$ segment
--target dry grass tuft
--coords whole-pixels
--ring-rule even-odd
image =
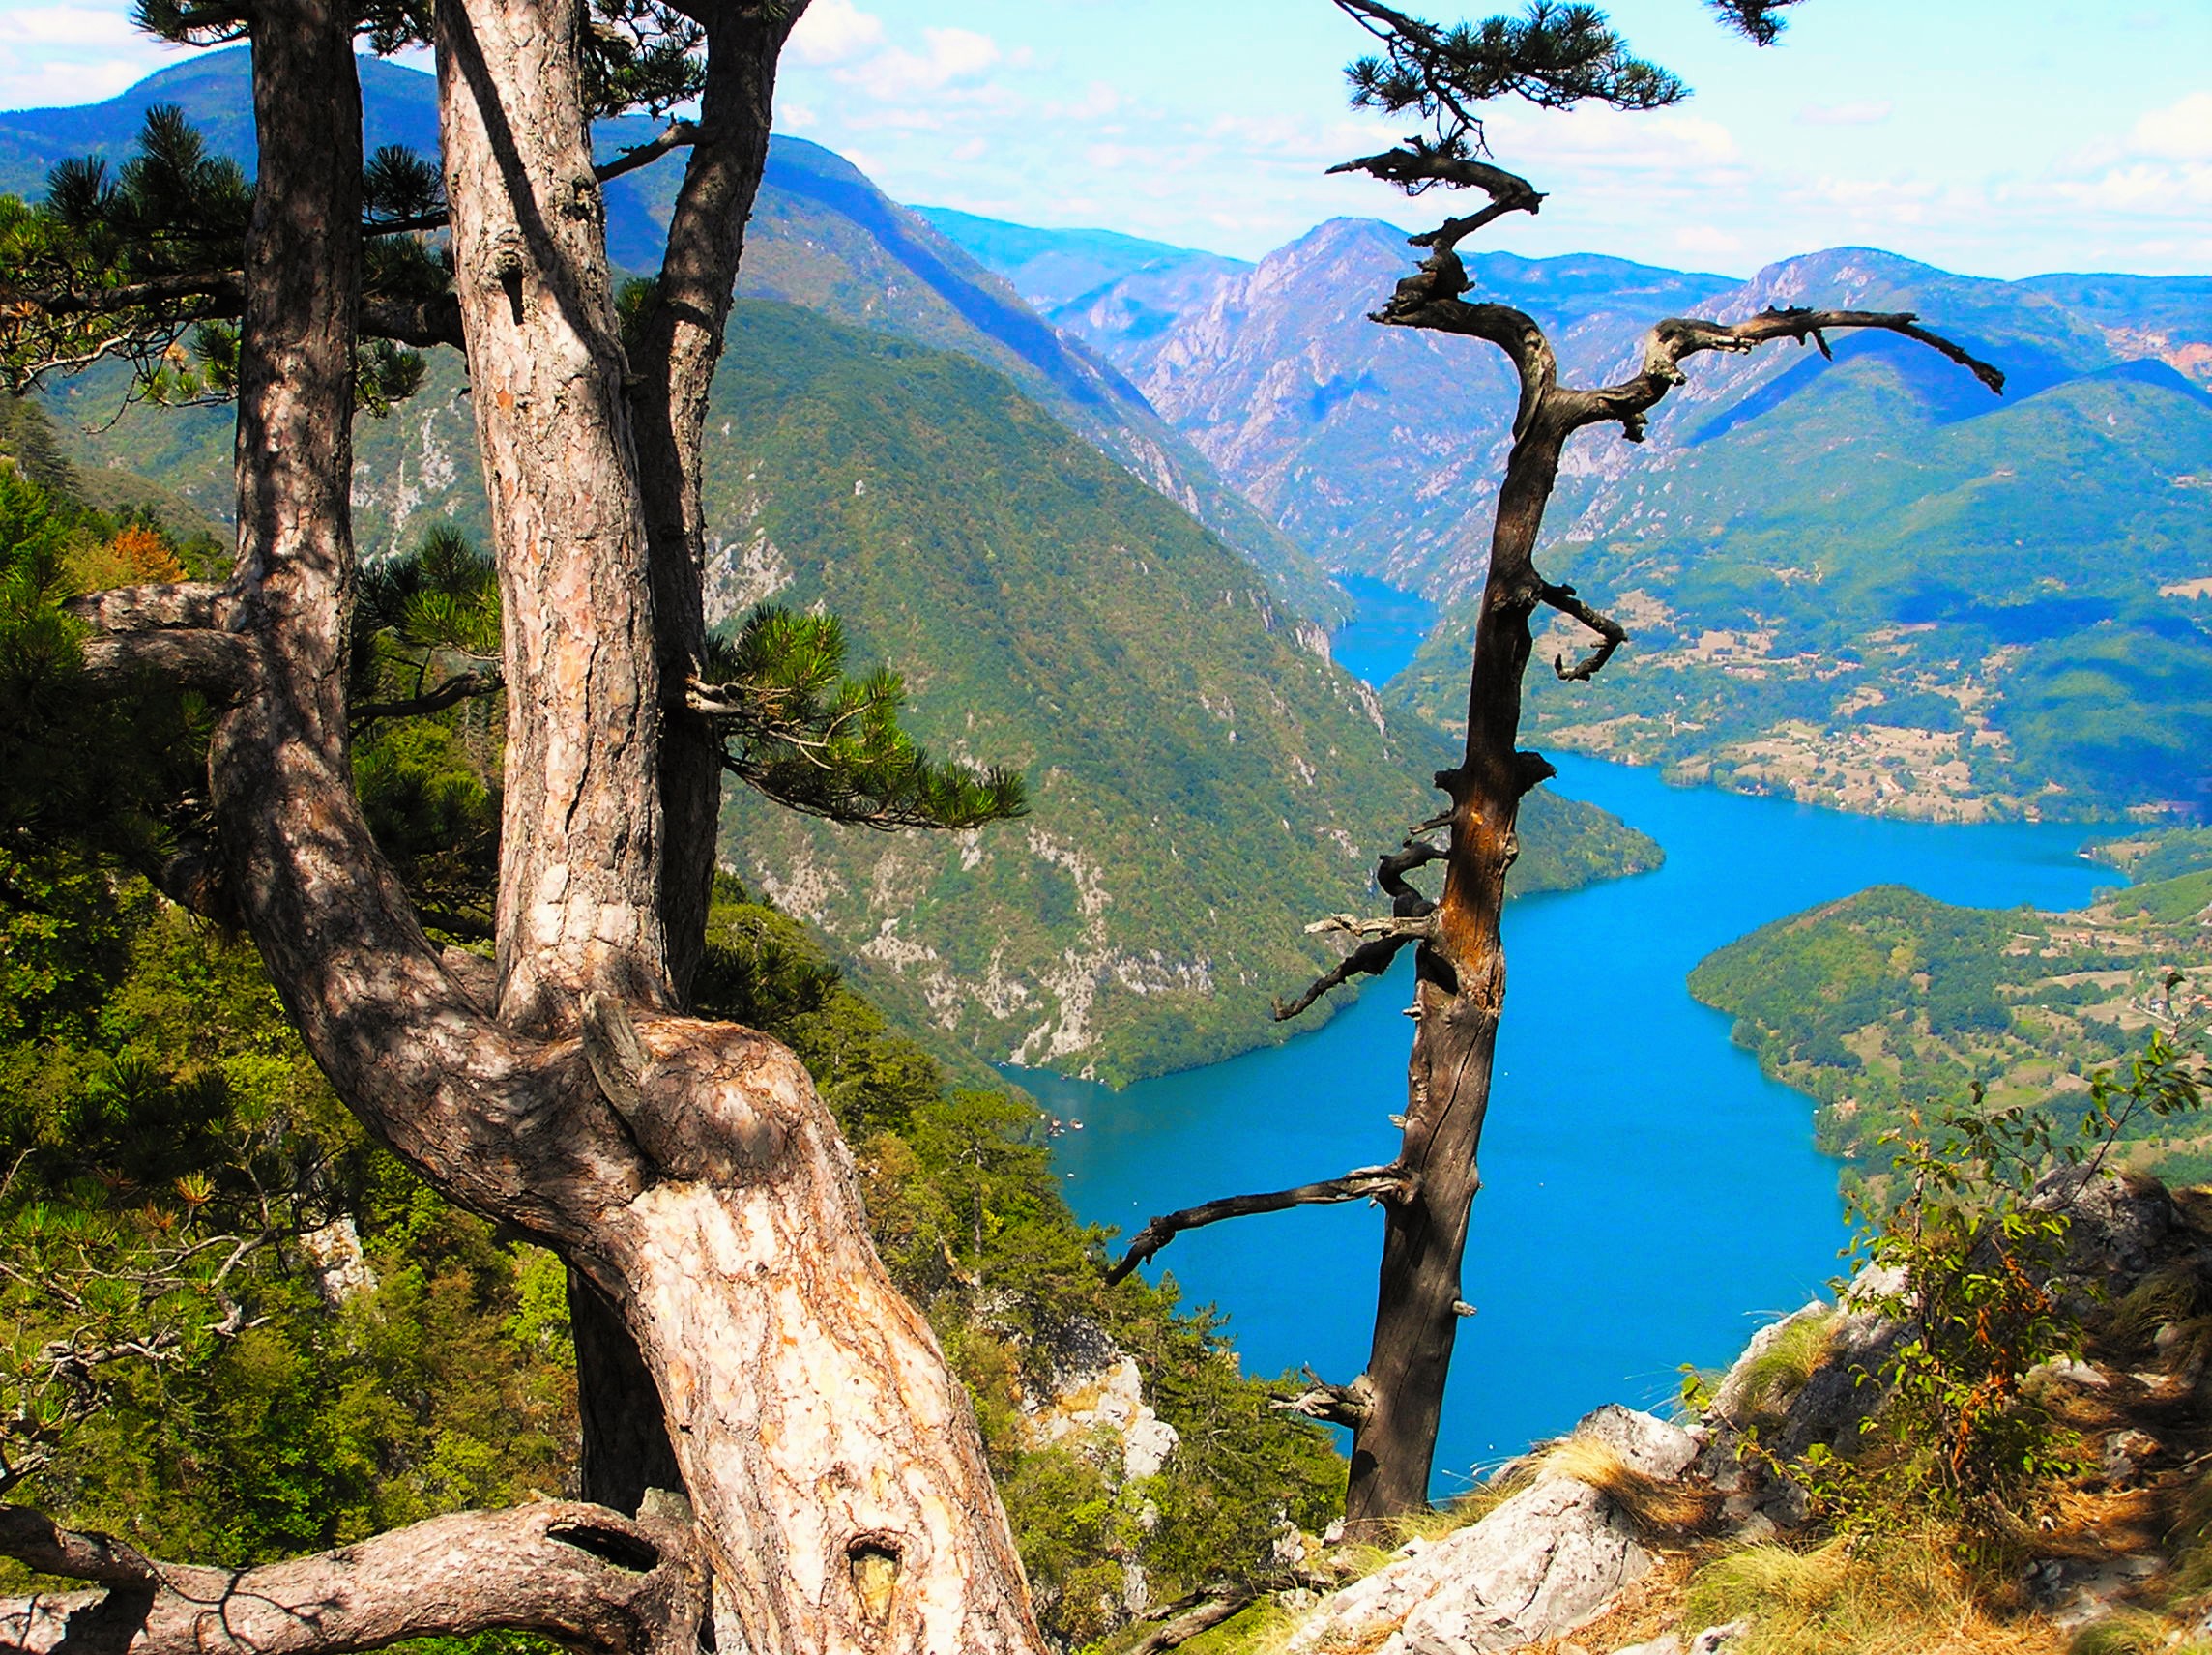
[[[2112,1309],[2110,1326],[2114,1335],[2136,1348],[2147,1346],[2161,1325],[2192,1321],[2212,1312],[2212,1288],[2191,1262],[2164,1266],[2142,1277]]]
[[[1840,1311],[1822,1316],[1808,1316],[1781,1324],[1774,1338],[1746,1364],[1742,1394],[1744,1407],[1756,1417],[1781,1410],[1826,1359],[1842,1319]]]
[[[1680,1536],[1706,1525],[1718,1512],[1720,1497],[1708,1489],[1661,1480],[1634,1468],[1612,1446],[1593,1437],[1575,1435],[1549,1445],[1533,1457],[1534,1467],[1543,1474],[1562,1476],[1602,1491],[1644,1534],[1658,1536]]]
[[[1981,1603],[1954,1560],[1948,1535],[1841,1538],[1805,1553],[1775,1545],[1753,1546],[1722,1556],[1698,1572],[1685,1591],[1680,1626],[1692,1629],[1740,1618],[1752,1621],[1739,1655],[2061,1655],[2066,1640],[2040,1616],[1998,1616]]]

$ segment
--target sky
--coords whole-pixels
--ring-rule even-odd
[[[1617,0],[1608,10],[1634,46],[1688,80],[1694,98],[1659,113],[1547,112],[1501,102],[1486,122],[1495,157],[1550,194],[1540,218],[1507,219],[1483,245],[1534,256],[1585,250],[1733,274],[1825,246],[1873,245],[1970,274],[2013,277],[2058,270],[2212,274],[2212,0],[1804,0],[1780,46],[1762,51],[1719,27],[1700,0]],[[1253,259],[1333,216],[1372,216],[1419,228],[1448,212],[1435,194],[1413,203],[1371,180],[1326,176],[1327,164],[1386,146],[1411,128],[1346,107],[1341,70],[1365,38],[1325,0],[814,0],[784,60],[777,126],[844,153],[896,198],[1049,227],[1099,227]],[[177,55],[130,27],[128,0],[0,0],[0,108],[84,102],[108,97]],[[1431,0],[1425,15],[1470,15]]]

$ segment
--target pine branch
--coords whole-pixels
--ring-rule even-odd
[[[753,612],[734,639],[710,641],[708,658],[688,687],[687,705],[722,739],[724,769],[788,808],[844,824],[885,830],[920,828],[968,828],[1025,814],[1028,805],[1021,778],[1010,770],[938,761],[914,742],[897,721],[905,691],[898,677],[885,670],[859,681],[844,676],[845,637],[837,619],[765,606]]]
[[[1563,654],[1555,658],[1555,672],[1561,682],[1588,682],[1607,664],[1615,651],[1628,641],[1628,635],[1618,623],[1584,602],[1571,585],[1556,585],[1546,582],[1539,589],[1542,601],[1576,620],[1599,636],[1600,645],[1570,669]]]

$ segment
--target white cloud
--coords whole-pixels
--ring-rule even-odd
[[[819,67],[847,63],[882,47],[886,36],[881,17],[859,11],[851,0],[814,0],[792,33],[787,48],[802,63]]]
[[[60,45],[97,49],[151,42],[132,25],[127,16],[114,13],[74,6],[43,6],[33,10],[0,12],[0,42],[12,44]]]
[[[963,28],[946,27],[922,30],[924,50],[917,52],[901,46],[878,50],[835,71],[839,81],[884,102],[896,102],[975,80],[1002,61],[998,44],[988,36]]]
[[[1674,234],[1674,247],[1683,253],[1703,257],[1709,256],[1728,257],[1742,253],[1746,245],[1740,236],[1711,225],[1694,225],[1680,227]]]
[[[2177,160],[2212,159],[2212,91],[2197,91],[2140,118],[2133,131],[2134,145],[2139,153]]]
[[[124,10],[76,5],[15,7],[0,4],[0,105],[11,108],[71,105],[105,100],[182,55],[137,29]]]

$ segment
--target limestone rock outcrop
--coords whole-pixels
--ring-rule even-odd
[[[1632,1518],[1604,1491],[1564,1475],[1539,1471],[1534,1481],[1478,1522],[1432,1543],[1412,1542],[1392,1562],[1325,1601],[1292,1637],[1285,1655],[1317,1655],[1339,1646],[1378,1650],[1380,1655],[1450,1655],[1507,1650],[1570,1633],[1603,1613],[1622,1589],[1649,1572],[1657,1558],[1644,1544]],[[1654,1480],[1672,1481],[1690,1469],[1701,1445],[1691,1434],[1650,1415],[1609,1405],[1584,1419],[1576,1433],[1609,1446],[1633,1470]]]

